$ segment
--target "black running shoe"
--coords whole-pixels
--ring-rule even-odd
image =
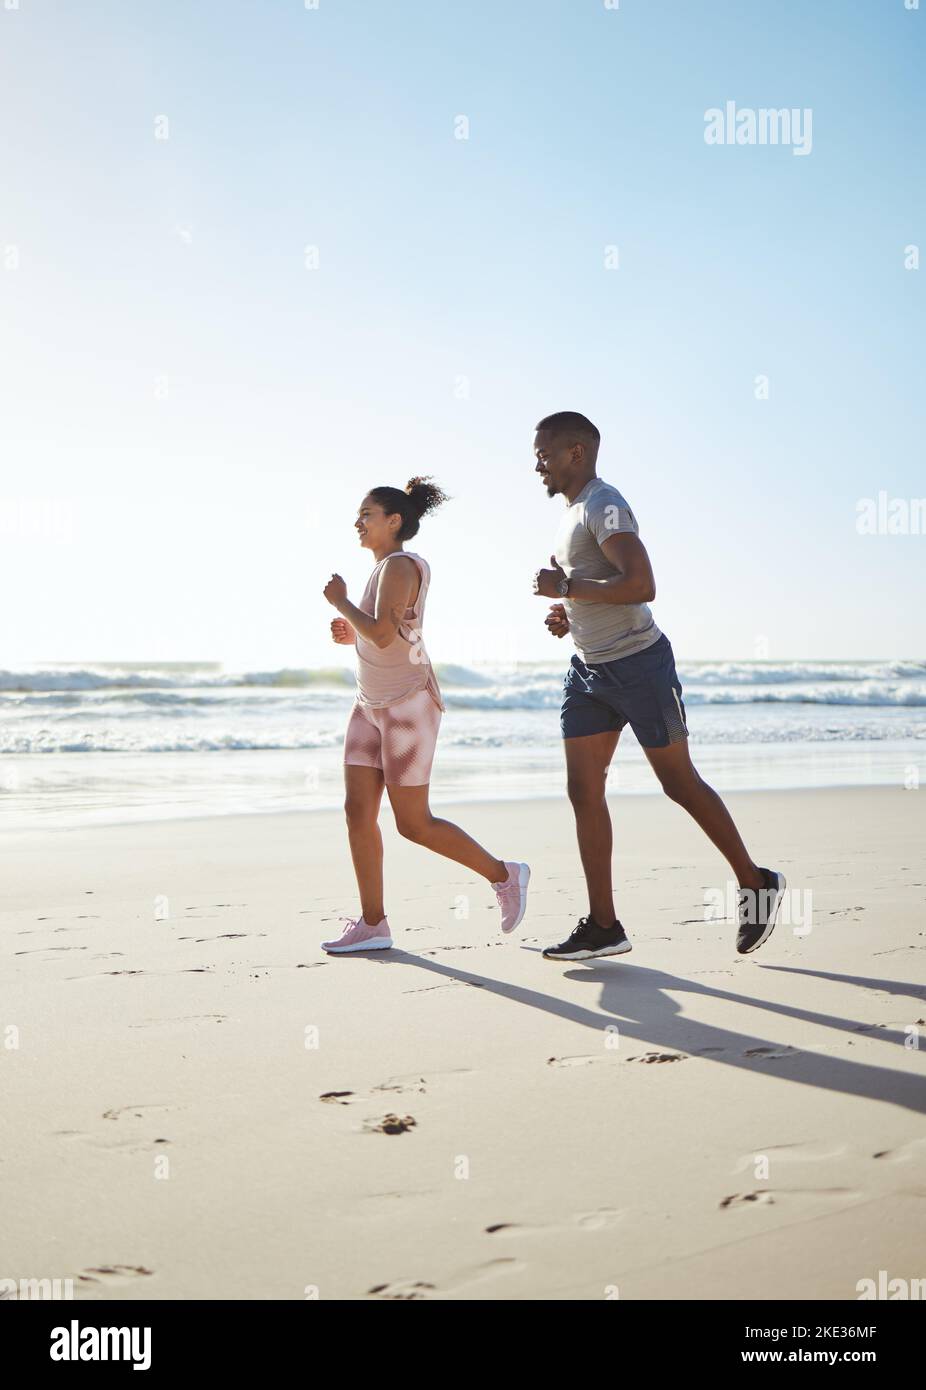
[[[611,928],[603,928],[587,916],[581,919],[567,940],[557,945],[546,948],[542,953],[544,958],[554,960],[585,960],[593,958],[622,954],[630,951],[632,947],[620,922],[616,921]]]
[[[740,889],[737,896],[738,927],[736,945],[737,953],[744,954],[754,952],[768,939],[774,928],[782,896],[786,887],[785,876],[779,872],[761,868],[766,885],[760,890]]]

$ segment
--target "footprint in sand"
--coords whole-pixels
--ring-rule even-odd
[[[83,980],[116,977],[141,976],[145,975],[156,976],[167,976],[188,973],[214,973],[212,967],[191,967],[173,971],[147,971],[139,969],[127,969],[98,972],[94,974],[67,977],[71,980]]]
[[[265,937],[268,933],[258,932],[260,933],[228,932],[205,938],[183,937],[178,937],[177,940],[182,941],[192,940],[197,944],[226,939],[241,939],[249,936],[260,937]]]
[[[116,1106],[103,1113],[102,1119],[116,1123],[115,1129],[108,1125],[91,1133],[77,1130],[55,1130],[55,1136],[71,1141],[76,1141],[107,1152],[119,1151],[133,1153],[148,1151],[152,1145],[168,1146],[172,1141],[163,1135],[163,1121],[181,1107],[162,1104]]]
[[[440,946],[421,951],[422,957],[431,957],[443,953],[454,952],[473,949],[477,949],[477,943],[459,943],[459,944]],[[498,943],[483,943],[486,944],[500,944]]]
[[[818,1189],[803,1189],[797,1188],[772,1190],[764,1189],[728,1196],[719,1203],[720,1209],[750,1204],[772,1204],[783,1203],[787,1205],[796,1199],[807,1198],[817,1201],[824,1200],[836,1203],[858,1199],[860,1192],[849,1188],[833,1187]]]
[[[892,1150],[882,1150],[872,1153],[873,1158],[893,1163],[905,1163],[917,1158],[922,1162],[926,1154],[926,1139],[918,1138],[909,1141]]]
[[[183,909],[185,913],[194,915],[210,907],[223,909],[232,908],[246,908],[247,904],[242,903],[238,904],[222,903],[217,904],[200,904],[187,906]]]
[[[643,1054],[634,1054],[624,1059],[620,1057],[615,1048],[608,1053],[597,1055],[580,1055],[561,1057],[551,1057],[547,1059],[547,1066],[566,1067],[580,1066],[603,1062],[624,1061],[651,1064],[686,1060],[686,1054],[674,1053],[650,1052]]]
[[[389,1191],[358,1194],[359,1200],[369,1204],[382,1204],[386,1210],[392,1209],[398,1201],[405,1205],[414,1200],[434,1196],[437,1189],[432,1188],[418,1189],[409,1188],[399,1191]]]
[[[847,1151],[847,1146],[843,1144],[809,1143],[775,1145],[757,1145],[754,1152],[741,1156],[732,1171],[737,1173],[754,1169],[757,1154],[767,1155],[771,1164],[782,1162],[791,1164],[807,1162],[819,1162],[830,1161],[844,1155]]]
[[[676,1053],[649,1052],[645,1054],[631,1056],[627,1060],[633,1062],[638,1062],[646,1064],[676,1062],[687,1059],[684,1054]]]
[[[761,1190],[742,1194],[733,1194],[722,1199],[719,1205],[721,1209],[748,1204],[774,1204],[774,1198],[768,1190]]]
[[[768,1047],[764,1046],[745,1050],[742,1055],[748,1057],[755,1057],[770,1060],[797,1055],[800,1049],[786,1045],[778,1047]]]
[[[436,1289],[435,1285],[420,1281],[400,1281],[398,1282],[374,1286],[367,1291],[367,1297],[389,1300],[398,1300],[405,1301],[428,1299]]]
[[[411,1093],[424,1094],[427,1088],[423,1077],[394,1077],[374,1087],[371,1092],[356,1093],[348,1090],[322,1093],[318,1098],[323,1102],[337,1104],[345,1104],[368,1103],[375,1099],[375,1092],[385,1092],[403,1094]]]
[[[45,947],[37,948],[13,952],[13,956],[23,956],[29,954],[44,954],[48,952],[56,952],[83,951],[89,949],[85,946],[49,946]]]
[[[103,1113],[103,1118],[109,1120],[118,1120],[128,1118],[144,1120],[153,1112],[171,1112],[178,1107],[162,1103],[151,1103],[149,1104],[126,1105],[109,1109]]]
[[[610,1228],[623,1218],[624,1213],[617,1209],[603,1208],[593,1212],[581,1214],[576,1217],[576,1224],[582,1230],[597,1230]]]
[[[512,1222],[496,1223],[485,1228],[485,1233],[504,1237],[537,1236],[571,1232],[577,1227],[581,1230],[595,1231],[610,1228],[619,1222],[624,1214],[621,1210],[604,1208],[592,1212],[576,1214],[567,1222],[551,1223],[537,1226]]]
[[[78,1141],[95,1149],[110,1153],[118,1151],[129,1153],[147,1152],[152,1145],[169,1146],[172,1142],[163,1136],[150,1139],[137,1137],[133,1138],[127,1137],[116,1138],[111,1132],[100,1134],[92,1134],[75,1130],[61,1130],[52,1132],[54,1136],[73,1141]]]
[[[95,1267],[89,1267],[77,1273],[76,1280],[83,1285],[92,1284],[103,1286],[126,1283],[140,1277],[149,1277],[153,1275],[154,1271],[143,1266],[135,1266],[117,1264]]]
[[[582,1066],[610,1060],[617,1055],[615,1051],[610,1058],[607,1054],[597,1055],[579,1055],[560,1057],[551,1057],[547,1059],[547,1066],[566,1067]]]
[[[472,1286],[492,1281],[503,1275],[522,1272],[528,1268],[526,1263],[514,1257],[498,1257],[461,1271],[452,1277],[446,1284],[447,1291],[453,1293]]]
[[[402,1300],[425,1299],[455,1293],[472,1286],[494,1280],[500,1275],[521,1272],[527,1267],[523,1262],[513,1258],[503,1257],[461,1271],[450,1279],[442,1289],[431,1283],[419,1280],[402,1280],[376,1285],[367,1291],[367,1297],[382,1299]]]
[[[390,1078],[376,1086],[373,1090],[400,1093],[425,1093],[427,1089],[425,1079],[419,1076],[405,1075]],[[467,1071],[470,1069],[462,1068],[459,1071]]]
[[[417,1124],[416,1120],[410,1116],[401,1117],[391,1113],[377,1119],[369,1119],[365,1121],[363,1127],[365,1131],[392,1135],[396,1135],[408,1132]]]

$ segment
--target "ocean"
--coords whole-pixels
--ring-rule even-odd
[[[341,740],[353,697],[353,675],[344,668],[234,672],[212,663],[105,664],[0,672],[0,812],[7,828],[331,807],[342,800]],[[720,791],[847,785],[918,786],[920,766],[926,774],[926,660],[887,661],[678,661],[694,759],[703,775]],[[564,795],[563,757],[557,721],[566,656],[558,663],[436,668],[446,703],[432,787],[434,802]],[[608,789],[615,794],[641,794],[659,789],[629,729],[622,737]]]

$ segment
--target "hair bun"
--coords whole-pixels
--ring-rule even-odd
[[[437,485],[433,483],[430,475],[422,477],[414,477],[406,484],[405,491],[416,514],[421,517],[433,511],[444,502],[448,500],[447,496]]]

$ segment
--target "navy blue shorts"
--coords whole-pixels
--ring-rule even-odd
[[[671,643],[663,633],[650,647],[629,656],[605,663],[587,664],[574,654],[564,681],[564,698],[561,711],[561,731],[565,739],[612,731],[617,733],[629,723],[640,745],[645,748],[661,748],[684,740],[688,737],[681,684],[677,675]]]

